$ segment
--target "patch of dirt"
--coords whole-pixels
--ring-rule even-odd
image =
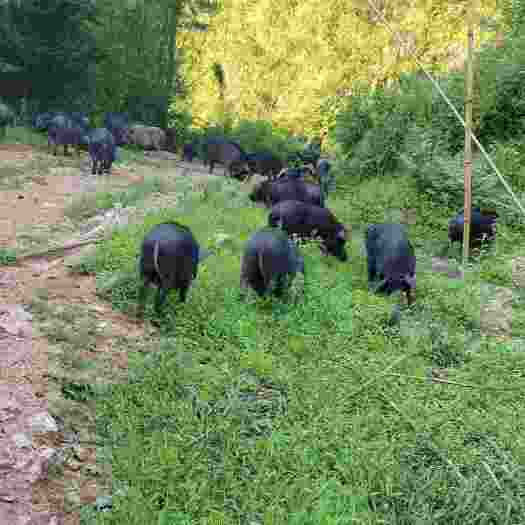
[[[34,150],[33,146],[24,144],[0,144],[0,152],[2,152],[2,157],[4,157],[4,152],[7,152],[7,156],[12,153],[21,152],[30,152]]]
[[[481,334],[487,336],[495,336],[501,338],[510,338],[512,331],[512,308],[513,294],[512,289],[503,287],[493,287],[491,286],[486,289],[482,288],[481,301]]]
[[[85,191],[93,191],[98,187],[119,188],[128,186],[131,182],[139,182],[141,178],[122,169],[113,169],[110,177],[103,177],[92,176],[89,172],[90,162],[86,159],[80,160],[78,167],[53,167],[48,169],[49,163],[64,162],[64,158],[59,156],[54,160],[53,156],[35,152],[29,145],[20,150],[20,145],[4,145],[0,152],[0,164],[17,162],[24,171],[24,176],[29,181],[20,189],[10,189],[0,192],[0,230],[3,234],[0,243],[0,247],[18,248],[27,247],[27,242],[20,247],[22,234],[31,235],[42,231],[42,227],[58,225],[73,228],[70,222],[64,215],[64,211],[74,196]],[[31,162],[36,158],[43,162]],[[50,171],[51,175],[46,174]]]
[[[111,358],[110,381],[126,380],[128,373],[127,352],[115,346],[115,338],[141,338],[144,334],[144,326],[117,312],[97,297],[94,276],[71,275],[64,263],[64,257],[80,253],[81,247],[54,256],[33,258],[0,269],[0,452],[2,470],[0,474],[0,524],[79,524],[79,512],[66,512],[75,502],[77,506],[94,502],[99,493],[96,479],[100,472],[94,448],[84,447],[72,458],[65,457],[66,427],[60,428],[50,413],[59,414],[66,401],[61,399],[60,386],[49,378],[56,375],[52,361],[56,352],[26,307],[34,301],[37,290],[47,290],[47,300],[50,305],[81,306],[95,325],[105,327],[103,334],[96,337],[96,347],[77,352],[80,358],[86,360],[102,355]],[[89,173],[90,165],[83,159],[46,156],[27,145],[0,145],[0,165],[17,167],[14,177],[23,172],[23,187],[0,192],[0,248],[27,248],[23,233],[40,234],[50,245],[58,232],[74,234],[75,227],[63,214],[73,197],[85,191],[128,187],[130,183],[143,181],[143,176],[131,175],[131,169],[113,169],[110,177],[94,177]],[[78,403],[75,409],[80,414],[89,412],[85,404]],[[67,380],[82,382],[80,372]],[[43,420],[36,434],[33,422]],[[53,468],[59,468],[59,475],[48,475]],[[59,165],[76,161],[76,166]]]
[[[0,289],[0,301],[11,301],[0,308],[0,368],[3,372],[0,384],[0,415],[3,431],[0,441],[0,450],[6,450],[11,463],[5,463],[0,478],[0,523],[15,523],[30,512],[54,510],[51,514],[41,514],[42,523],[47,524],[64,509],[63,503],[77,497],[79,505],[94,503],[98,494],[96,480],[93,476],[84,475],[85,470],[97,471],[96,454],[94,450],[77,461],[59,463],[64,472],[57,478],[48,478],[49,457],[45,454],[58,454],[62,449],[42,442],[37,444],[34,434],[30,449],[19,447],[12,441],[17,434],[32,434],[27,425],[31,418],[41,413],[64,413],[67,404],[48,402],[51,389],[58,391],[61,385],[50,381],[50,375],[56,378],[66,375],[55,371],[56,363],[51,364],[53,353],[48,338],[29,322],[30,316],[20,305],[31,303],[37,289],[47,289],[49,303],[67,308],[77,304],[86,307],[93,322],[106,327],[105,335],[97,337],[96,348],[76,352],[78,360],[97,362],[99,366],[109,358],[108,374],[96,369],[89,383],[97,383],[102,375],[109,376],[109,382],[128,381],[128,352],[113,347],[115,338],[141,338],[144,334],[144,327],[122,314],[113,311],[110,306],[97,297],[94,277],[69,274],[60,257],[53,260],[38,258],[18,267],[8,267],[8,277],[2,281],[10,283]],[[83,383],[81,370],[75,375],[67,375],[66,380]],[[65,523],[80,523],[67,514]],[[6,427],[6,418],[10,418],[10,426]],[[4,402],[10,402],[10,406],[2,407]],[[63,434],[58,431],[59,439],[63,439]]]
[[[160,151],[145,151],[143,155],[147,158],[152,158],[158,160],[171,160],[176,161],[180,158],[176,154],[166,151],[162,150]]]
[[[525,288],[525,257],[515,257],[512,262],[512,279],[513,285],[519,288]]]
[[[431,261],[431,268],[433,272],[440,273],[447,273],[448,277],[452,279],[461,279],[461,271],[456,268],[453,268],[448,258],[444,257],[432,257]]]
[[[486,283],[481,283],[481,300],[480,325],[482,335],[496,337],[500,339],[507,339],[511,337],[512,333],[512,310],[513,292],[511,288],[493,286]],[[457,269],[452,269],[447,258],[441,257],[432,257],[432,271],[442,273],[447,273],[448,277],[452,279],[461,279],[461,272]],[[517,257],[513,262],[513,283],[517,286],[521,283],[525,283],[525,258],[521,258],[521,267]]]

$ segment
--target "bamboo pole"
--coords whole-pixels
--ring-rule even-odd
[[[472,204],[471,186],[472,170],[472,140],[471,136],[472,126],[472,114],[473,72],[473,45],[474,41],[473,18],[473,12],[475,0],[473,0],[467,8],[467,25],[468,37],[465,84],[465,141],[464,164],[464,222],[463,245],[463,270],[468,262],[470,239],[471,212]]]

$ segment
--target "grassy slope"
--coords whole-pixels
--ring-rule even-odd
[[[111,397],[98,399],[97,412],[107,437],[119,438],[111,453],[114,479],[128,482],[128,494],[117,499],[114,513],[97,517],[100,523],[155,524],[163,508],[165,523],[291,523],[295,524],[342,523],[520,523],[524,515],[524,348],[480,337],[480,279],[510,286],[510,256],[519,254],[519,234],[502,227],[495,252],[486,256],[463,283],[429,271],[430,256],[440,250],[450,210],[434,209],[403,178],[346,185],[329,205],[347,225],[396,219],[395,208],[417,208],[416,224],[410,227],[418,257],[418,305],[409,317],[405,315],[400,332],[389,331],[384,326],[395,299],[370,296],[366,290],[366,266],[358,227],[354,228],[351,264],[320,257],[315,246],[306,247],[307,301],[296,306],[259,300],[243,304],[237,299],[242,242],[267,219],[264,210],[251,208],[233,184],[207,199],[189,195],[179,208],[164,211],[114,236],[88,265],[96,269],[101,284],[117,270],[124,271],[109,295],[115,307],[126,311],[136,301],[135,258],[143,234],[154,224],[171,217],[189,225],[203,246],[212,249],[216,232],[228,233],[233,238],[204,263],[185,305],[179,305],[173,293],[162,321],[161,353],[130,354],[130,385],[113,387]],[[474,388],[423,381],[430,367],[448,368],[448,379]],[[512,331],[523,334],[525,319],[523,300],[515,299]]]
[[[97,523],[157,524],[231,523],[298,524],[393,523],[443,524],[522,523],[524,514],[524,360],[522,336],[525,329],[525,304],[522,293],[514,291],[512,344],[480,336],[480,280],[503,286],[511,286],[511,257],[524,252],[520,232],[501,226],[495,251],[481,258],[463,283],[430,271],[430,256],[441,251],[451,210],[435,208],[414,190],[409,179],[391,179],[344,183],[328,204],[345,223],[355,225],[351,244],[352,262],[345,264],[320,256],[315,245],[304,248],[307,265],[307,300],[296,305],[262,300],[242,304],[237,300],[241,246],[251,233],[266,221],[266,211],[251,207],[237,184],[211,183],[209,197],[189,191],[190,181],[176,183],[178,195],[185,195],[176,208],[164,210],[114,235],[82,268],[96,271],[101,290],[116,308],[128,311],[136,299],[135,259],[142,236],[154,224],[171,217],[189,224],[203,246],[213,248],[217,232],[228,233],[233,238],[204,263],[185,305],[179,305],[173,293],[162,321],[162,337],[140,345],[144,353],[130,349],[130,383],[91,391],[97,407],[100,461],[111,461],[115,487],[128,487],[119,497],[116,491],[114,512],[97,514]],[[400,333],[384,328],[394,300],[368,295],[360,225],[376,221],[397,220],[399,208],[416,208],[416,224],[409,227],[418,255],[418,306],[403,319]],[[72,205],[69,214],[82,220],[115,202],[136,204],[153,191],[170,192],[174,184],[153,178],[117,197],[104,193]],[[449,384],[432,384],[424,380],[430,367],[447,368]]]

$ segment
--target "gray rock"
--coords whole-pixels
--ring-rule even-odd
[[[41,433],[48,432],[58,432],[58,427],[54,419],[46,412],[42,412],[32,416],[30,423],[32,431]]]
[[[18,433],[13,436],[13,440],[18,448],[31,448],[32,446],[32,440],[27,434],[23,433]]]
[[[96,502],[95,505],[98,512],[107,512],[111,511],[112,507],[112,497],[110,496],[100,496],[96,498]]]

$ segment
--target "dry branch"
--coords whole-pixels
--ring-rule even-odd
[[[71,241],[65,244],[51,247],[17,256],[16,263],[27,259],[49,255],[57,252],[61,252],[78,247],[103,241],[105,239],[101,237],[87,239],[81,240]]]

